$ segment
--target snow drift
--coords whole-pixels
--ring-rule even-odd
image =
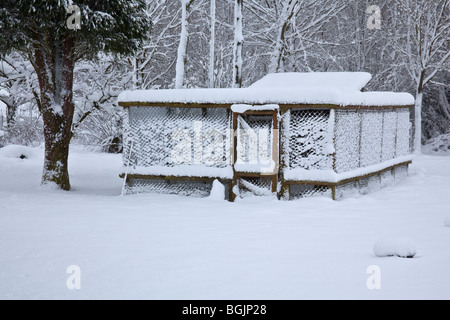
[[[380,257],[393,256],[397,256],[405,258],[411,258],[415,256],[417,252],[415,243],[411,238],[400,236],[391,236],[389,237],[381,238],[374,244],[373,251],[376,256]]]
[[[208,198],[212,200],[220,201],[225,199],[225,189],[224,185],[218,180],[216,178],[213,182],[212,187],[210,194]]]

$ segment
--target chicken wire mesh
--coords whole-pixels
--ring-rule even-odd
[[[397,124],[396,147],[396,157],[401,156],[409,154],[411,152],[410,141],[410,132],[411,128],[410,115],[409,109],[398,109],[397,112]]]
[[[336,151],[335,160],[335,169],[338,173],[352,170],[359,167],[360,141],[360,128],[361,126],[360,115],[357,111],[351,110],[337,110],[336,114],[335,137],[335,147]]]
[[[326,186],[309,184],[291,184],[289,188],[289,199],[296,199],[308,197],[321,196],[331,197],[331,191],[330,187]]]
[[[399,165],[393,168],[388,168],[376,174],[336,185],[335,190],[335,199],[338,200],[345,198],[351,197],[355,196],[359,194],[367,194],[378,190],[385,187],[392,185],[397,182],[403,180],[408,174],[408,165]]]
[[[335,138],[335,170],[337,173],[349,171],[362,167],[376,164],[402,156],[410,153],[410,130],[409,109],[400,109],[370,110],[337,110],[336,115]]]
[[[380,175],[376,174],[371,176],[362,178],[358,180],[359,188],[359,192],[362,194],[367,194],[378,190],[381,188]]]
[[[335,190],[335,199],[338,200],[358,195],[359,194],[358,183],[357,181],[350,181],[348,182],[336,185]]]
[[[405,178],[408,174],[408,165],[402,165],[395,167],[394,174],[395,181],[399,181]]]
[[[172,194],[197,197],[206,197],[210,195],[212,187],[212,181],[187,181],[170,179],[142,179],[130,178],[125,188],[125,194],[149,193]],[[225,187],[224,199],[228,199],[229,183],[223,183]]]
[[[285,164],[288,169],[302,168],[307,169],[330,169],[332,166],[332,158],[330,150],[332,146],[332,133],[328,132],[330,117],[330,110],[291,110],[286,117],[289,128],[283,131],[284,148],[288,155],[285,159]]]
[[[360,147],[360,155],[359,166],[363,167],[379,163],[381,162],[382,138],[382,131],[383,129],[382,124],[383,114],[382,112],[366,111],[361,111],[361,124]]]
[[[269,177],[240,177],[238,180],[238,193],[241,198],[247,197],[252,195],[263,196],[268,196],[272,195],[272,179]]]
[[[389,169],[380,173],[380,184],[381,188],[391,185],[395,182],[394,169]]]
[[[383,112],[382,129],[383,127],[382,134],[382,148],[381,161],[386,161],[394,158],[396,154],[396,147],[397,125],[397,112],[391,109]]]
[[[171,167],[181,164],[198,164],[216,167],[225,167],[230,164],[230,111],[223,108],[184,108],[150,107],[128,107],[129,116],[124,126],[124,133],[127,142],[124,149],[124,156],[130,155],[130,165],[146,167],[151,166],[162,166]],[[131,155],[130,148],[132,143],[133,145]]]

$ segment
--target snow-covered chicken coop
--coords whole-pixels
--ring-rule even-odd
[[[119,95],[119,105],[125,107],[127,112],[124,137],[124,166],[121,175],[125,180],[124,187],[125,193],[157,192],[199,196],[208,196],[216,178],[224,185],[224,198],[231,200],[249,195],[276,195],[281,199],[291,199],[319,195],[339,199],[359,193],[364,194],[388,185],[406,176],[410,159],[410,112],[415,99],[408,93],[378,92],[364,92],[363,88],[372,77],[366,72],[329,72],[324,73],[280,73],[268,75],[247,88],[213,89],[177,89],[125,91]]]

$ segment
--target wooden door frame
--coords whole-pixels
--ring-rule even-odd
[[[278,108],[273,110],[248,110],[244,112],[231,112],[231,122],[232,138],[230,152],[231,150],[231,163],[233,170],[233,177],[229,192],[229,199],[232,203],[236,198],[237,195],[232,191],[238,184],[238,180],[242,177],[270,177],[272,180],[272,187],[271,192],[275,194],[277,193],[278,178],[280,166],[279,160],[280,158],[280,148],[279,112]],[[269,174],[253,172],[237,172],[234,166],[237,160],[237,144],[238,116],[242,115],[257,115],[265,116],[269,115],[272,116],[272,159],[275,163],[274,171]]]

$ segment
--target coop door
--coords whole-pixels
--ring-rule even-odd
[[[248,194],[261,195],[270,195],[276,192],[276,188],[278,171],[278,122],[278,110],[260,112],[235,113],[233,119],[235,132],[234,147],[234,171],[235,173],[233,191],[235,195],[244,196]]]

